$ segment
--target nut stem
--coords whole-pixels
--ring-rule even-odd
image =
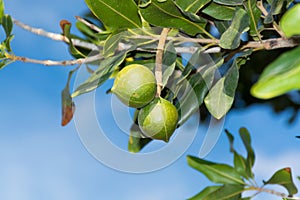
[[[157,90],[156,97],[160,97],[162,88],[163,86],[163,77],[162,66],[163,54],[164,48],[168,33],[170,29],[168,28],[163,28],[163,29],[160,36],[157,48],[156,55],[156,56],[155,75],[157,87]]]

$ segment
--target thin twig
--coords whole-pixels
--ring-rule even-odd
[[[300,200],[300,198],[298,197],[289,197],[287,194],[283,193],[270,189],[268,189],[260,187],[250,187],[246,189],[249,190],[254,190],[259,192],[257,193],[265,192],[263,193],[267,193],[278,196],[278,197],[290,199],[296,200]]]
[[[49,38],[53,40],[59,41],[63,41],[67,43],[69,43],[69,39],[66,37],[60,34],[49,32],[39,28],[35,28],[26,24],[15,19],[13,19],[14,24],[22,28],[23,29],[35,34]],[[82,47],[87,49],[94,50],[99,50],[99,48],[97,45],[90,43],[85,42],[80,40],[74,39],[72,39],[72,42],[74,46]]]
[[[103,32],[103,30],[102,30],[98,27],[82,18],[80,16],[76,16],[76,19],[81,22],[85,24],[85,25],[89,27],[93,30],[94,30],[99,33]]]
[[[160,97],[161,92],[163,84],[163,80],[162,65],[163,54],[164,48],[168,33],[170,29],[168,28],[163,28],[163,29],[160,36],[159,42],[157,47],[156,56],[155,74],[156,81],[157,85],[157,90],[156,97]]]
[[[49,60],[41,60],[29,58],[21,56],[11,55],[13,54],[7,54],[6,57],[11,60],[14,61],[20,61],[29,63],[40,64],[47,66],[68,66],[73,65],[86,63],[90,63],[98,60],[102,58],[104,58],[99,54],[85,58],[76,59],[72,60],[57,61]]]

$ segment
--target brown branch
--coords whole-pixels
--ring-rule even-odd
[[[163,54],[164,48],[168,33],[170,29],[168,28],[163,28],[163,29],[160,36],[159,42],[157,47],[156,56],[155,74],[156,81],[157,85],[157,90],[156,97],[160,97],[161,92],[163,84],[163,80],[162,65]]]

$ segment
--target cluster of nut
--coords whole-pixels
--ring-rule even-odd
[[[176,128],[178,120],[178,113],[176,107],[170,102],[160,97],[155,97],[156,93],[156,81],[152,71],[146,67],[142,65],[138,64],[132,64],[125,67],[118,73],[111,91],[127,106],[139,109],[138,120],[138,124],[143,134],[147,137],[154,139],[162,140],[168,142]]]

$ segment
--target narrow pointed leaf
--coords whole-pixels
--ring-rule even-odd
[[[207,161],[196,157],[188,156],[187,159],[190,166],[199,171],[207,177],[207,178],[213,182],[217,183],[226,184],[245,184],[240,175],[234,168],[228,165],[224,164],[220,164]]]
[[[108,30],[113,31],[120,30],[118,29],[134,28],[138,28],[142,27],[142,23],[140,18],[138,14],[138,8],[136,4],[133,0],[85,0],[85,1],[92,12],[98,17]]]
[[[265,68],[263,72],[259,78],[258,82],[253,85],[251,89],[251,94],[258,98],[265,99],[269,99],[283,94],[296,89],[300,89],[300,56],[299,58],[300,52],[300,46],[294,49],[282,54],[274,61]]]
[[[144,19],[151,24],[157,26],[164,27],[177,28],[182,30],[191,35],[195,35],[198,33],[208,33],[205,29],[205,27],[206,23],[198,23],[190,20],[186,18],[180,10],[173,1],[174,0],[167,0],[163,2],[160,2],[156,0],[152,0],[151,4],[145,7],[140,8],[140,11]]]
[[[261,28],[259,25],[260,24],[261,24],[260,20],[261,12],[258,8],[257,5],[257,1],[255,0],[248,0],[246,3],[246,9],[250,18],[250,35],[253,36],[259,36],[259,38],[261,37],[259,32]]]
[[[292,178],[291,169],[289,168],[284,168],[280,170],[279,170],[273,174],[273,175],[269,180],[264,183],[267,184],[276,184],[280,185],[284,187],[288,190],[290,196],[291,195],[295,194],[298,192],[297,188],[293,182]]]
[[[85,82],[78,86],[72,95],[72,97],[74,97],[91,91],[95,89],[101,85],[107,80],[109,79],[109,78],[120,64],[123,62],[126,57],[126,52],[119,52],[119,54],[112,57],[106,58],[107,59],[101,61],[99,66],[97,70],[94,71],[94,72]]]
[[[246,128],[240,128],[239,133],[245,147],[247,151],[247,167],[252,168],[255,162],[255,154],[253,149],[251,145],[251,139],[250,134]]]
[[[233,49],[237,48],[240,44],[240,38],[241,34],[249,29],[249,23],[250,25],[249,17],[246,11],[240,8],[237,8],[234,16],[232,20],[232,23],[230,27],[223,33],[220,39],[220,46],[225,49]]]
[[[204,100],[206,106],[209,111],[216,119],[220,119],[228,112],[232,105],[234,98],[235,92],[238,82],[239,74],[238,67],[236,63],[236,61],[234,61],[232,65],[224,77],[217,81],[217,83],[213,86]]]

